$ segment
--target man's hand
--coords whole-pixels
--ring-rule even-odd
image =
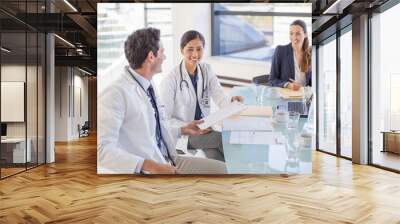
[[[208,133],[211,131],[211,128],[204,129],[200,129],[197,125],[202,123],[205,121],[201,120],[195,120],[185,126],[181,127],[181,134],[186,135],[194,136],[201,135]]]
[[[177,172],[175,167],[170,165],[171,164],[163,164],[157,163],[151,160],[144,160],[142,167],[142,171],[149,172],[147,173],[154,174],[176,174]]]
[[[244,98],[241,96],[234,96],[231,98],[231,102],[235,101],[242,102],[243,104]]]
[[[287,87],[290,89],[297,91],[298,90],[301,88],[301,85],[298,84],[293,82],[294,83],[289,83]]]

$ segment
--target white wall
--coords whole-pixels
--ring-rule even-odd
[[[77,128],[78,124],[83,125],[85,121],[88,121],[88,80],[87,76],[81,76],[82,73],[75,69],[74,82],[74,87],[75,93],[74,91],[75,96],[73,96],[75,103],[74,101],[75,106],[74,107],[75,113],[72,113],[72,115],[73,119],[71,120],[72,124],[71,123],[72,129],[70,134],[74,137],[72,138],[78,138],[79,136],[78,130]],[[80,90],[80,93],[76,92]],[[80,95],[80,100],[79,97],[79,93]],[[80,113],[80,109],[82,110]],[[76,73],[79,72],[78,74]]]
[[[30,74],[35,73],[36,75],[36,67],[30,66],[25,67],[25,65],[12,64],[8,64],[6,65],[2,65],[1,68],[1,81],[13,81],[24,82],[26,83],[25,77],[26,75],[26,71]],[[10,137],[25,137],[25,130],[26,122],[7,122],[7,136]],[[30,122],[35,119],[36,122],[36,115],[35,113],[35,117],[31,117],[33,114],[28,113],[28,121]],[[36,91],[33,93],[27,93],[28,97],[36,97]],[[1,110],[7,110],[7,108],[1,108]],[[28,102],[33,101],[28,99],[27,98]],[[33,126],[29,125],[28,127],[30,128]]]
[[[21,111],[22,113],[26,112],[26,120],[22,122],[7,122],[7,137],[13,138],[15,137],[19,138],[27,136],[31,144],[30,146],[32,154],[32,161],[36,161],[36,157],[38,152],[39,163],[44,163],[44,133],[45,135],[44,126],[45,124],[44,115],[44,84],[43,80],[44,76],[42,72],[42,67],[29,65],[27,66],[19,64],[3,64],[1,67],[1,71],[2,81],[20,82],[24,82],[26,86],[26,106],[22,106]],[[1,111],[14,112],[6,110],[12,110],[11,108],[3,107],[2,106]],[[2,98],[7,96],[2,95]]]
[[[87,76],[84,77],[80,76],[79,77],[80,81],[81,79],[80,85],[81,83],[82,95],[81,99],[82,101],[82,115],[80,118],[81,120],[79,121],[83,124],[86,121],[88,121],[89,113],[89,97],[88,99],[89,93],[88,84],[89,80]]]
[[[206,43],[205,50],[205,57],[203,60],[212,66],[217,75],[228,76],[246,79],[250,79],[255,76],[265,74],[269,74],[270,70],[270,63],[237,59],[222,57],[211,57],[211,7],[210,3],[181,3],[181,4],[172,4],[172,22],[174,37],[173,47],[174,51],[174,55],[173,60],[175,65],[181,61],[180,44],[180,39],[184,32],[193,29],[197,30],[204,35]]]
[[[56,67],[55,100],[55,141],[67,141],[79,138],[78,137],[78,124],[83,125],[88,119],[88,78],[81,75],[84,75],[79,70],[68,67]],[[78,92],[80,88],[81,99],[81,104],[79,101]],[[79,111],[79,105],[82,105],[82,115]]]
[[[8,65],[2,65],[1,68],[1,80],[4,81],[20,81],[25,82],[26,69],[25,65],[21,65],[15,64],[14,65],[10,64]],[[25,128],[26,126],[25,122],[7,122],[7,137],[25,137]],[[8,108],[1,108],[1,110],[5,110]],[[27,70],[30,70],[29,66]]]
[[[56,67],[55,70],[55,141],[68,141],[68,124],[67,122],[69,114],[68,113],[68,87],[69,83],[68,68],[66,67]]]

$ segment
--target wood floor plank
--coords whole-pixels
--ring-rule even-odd
[[[42,166],[0,181],[0,223],[400,223],[400,175],[369,166],[355,165],[348,161],[318,152],[313,152],[313,173],[309,175],[283,176],[275,175],[195,176],[174,177],[176,176],[96,175],[96,137],[92,136],[78,141],[56,144],[56,163]]]

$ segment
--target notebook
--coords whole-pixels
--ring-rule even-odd
[[[281,88],[280,91],[280,93],[283,99],[300,99],[304,98],[304,88],[300,88],[300,90],[296,91],[289,89],[285,88]]]
[[[264,116],[269,117],[273,115],[272,107],[266,106],[249,106],[243,111],[242,111],[240,115],[243,116]]]

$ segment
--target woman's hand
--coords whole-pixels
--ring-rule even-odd
[[[242,102],[243,104],[244,98],[241,96],[234,96],[231,98],[231,102],[235,101]]]
[[[302,86],[297,83],[291,82],[293,83],[289,83],[287,87],[288,88],[296,91],[300,89],[301,87]]]
[[[181,134],[186,135],[194,136],[206,134],[210,132],[211,130],[211,128],[204,129],[200,129],[197,125],[198,125],[204,122],[204,120],[195,120],[190,123],[182,127],[181,128]]]

